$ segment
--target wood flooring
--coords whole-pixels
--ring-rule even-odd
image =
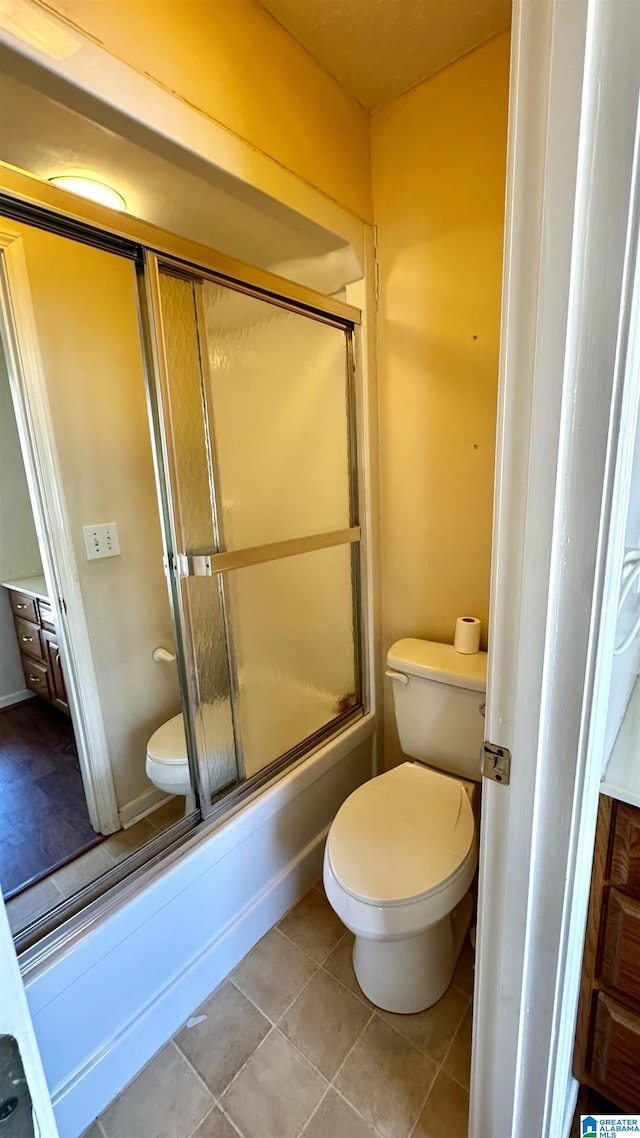
[[[105,839],[93,830],[88,815],[72,725],[69,718],[36,697],[0,711],[0,884],[6,900]]]

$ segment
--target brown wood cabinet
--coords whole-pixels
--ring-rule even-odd
[[[584,956],[574,1058],[574,1073],[580,1082],[594,1088],[625,1111],[632,1113],[640,1112],[640,809],[601,795],[600,802]]]
[[[51,605],[46,601],[35,598],[10,588],[9,594],[26,686],[65,713],[70,714],[68,700],[60,658],[60,652]]]

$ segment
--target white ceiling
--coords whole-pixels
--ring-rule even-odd
[[[510,27],[512,0],[259,0],[262,4],[346,90],[370,110],[377,109],[489,39]]]

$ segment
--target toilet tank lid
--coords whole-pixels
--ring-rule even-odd
[[[405,638],[394,643],[390,648],[387,655],[387,666],[400,672],[476,691],[484,692],[486,688],[487,652],[479,652],[469,655],[458,653],[453,646],[414,638]]]

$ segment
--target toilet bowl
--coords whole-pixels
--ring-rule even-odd
[[[475,825],[468,784],[414,763],[405,763],[363,785],[347,799],[336,816],[326,843],[323,876],[327,898],[342,921],[355,935],[353,962],[359,985],[372,1002],[388,1011],[407,1013],[423,1010],[438,1000],[449,985],[473,909],[469,888],[478,865]]]
[[[185,814],[195,809],[195,797],[192,792],[183,715],[178,714],[160,726],[148,740],[145,767],[147,776],[155,786],[169,794],[185,796]]]
[[[388,658],[394,683],[394,700],[402,750],[417,761],[406,762],[358,787],[342,805],[330,828],[325,849],[323,877],[327,899],[348,929],[354,934],[353,965],[361,989],[375,1005],[395,1013],[420,1012],[439,1000],[449,986],[474,909],[470,890],[478,860],[474,807],[478,802],[486,668],[486,653],[477,653],[470,663],[450,646],[407,639],[391,647]]]

